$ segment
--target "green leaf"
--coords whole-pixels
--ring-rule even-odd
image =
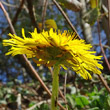
[[[49,110],[49,108],[48,104],[42,104],[38,110]]]
[[[14,94],[8,94],[5,96],[6,100],[7,98],[9,102],[15,102],[17,98]]]
[[[78,107],[82,108],[87,105],[89,104],[89,102],[87,98],[88,97],[82,96],[77,96],[75,100]]]
[[[110,109],[110,94],[108,98],[107,97],[107,102]]]
[[[76,103],[75,102],[73,97],[69,94],[68,95],[67,93],[66,98],[73,108],[74,108]]]
[[[92,108],[88,109],[89,110],[101,110],[97,107]]]
[[[31,107],[36,104],[36,103],[32,101],[31,103],[30,101],[29,107]]]

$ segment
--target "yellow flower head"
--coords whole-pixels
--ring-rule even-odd
[[[80,40],[75,38],[75,34],[68,34],[67,30],[66,32],[65,30],[63,33],[59,31],[58,32],[54,32],[51,28],[49,32],[45,31],[44,31],[41,33],[37,33],[37,31],[35,28],[34,32],[30,33],[31,35],[31,37],[29,38],[25,37],[24,30],[23,28],[22,30],[22,34],[23,38],[21,38],[15,35],[10,34],[8,35],[12,38],[8,40],[4,40],[3,43],[4,46],[12,46],[8,53],[5,54],[7,55],[12,54],[12,56],[14,56],[18,54],[24,54],[29,58],[35,58],[37,59],[32,59],[38,64],[44,64],[48,66],[52,66],[57,63],[59,62],[62,67],[66,69],[68,67],[72,68],[76,73],[81,75],[84,79],[90,79],[92,78],[90,74],[90,72],[96,73],[97,74],[101,74],[101,71],[98,69],[103,69],[103,66],[99,63],[101,58],[101,56],[96,56],[94,55],[95,51],[91,51],[89,50],[93,47],[89,44],[85,44],[85,42],[84,40]]]

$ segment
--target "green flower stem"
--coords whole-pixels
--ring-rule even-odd
[[[59,74],[60,68],[59,64],[55,64],[54,66],[53,75],[52,90],[51,103],[51,110],[57,110],[57,103],[58,95],[59,81]]]

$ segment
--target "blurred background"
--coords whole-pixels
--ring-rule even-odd
[[[29,32],[32,32],[36,27],[38,32],[42,32],[43,29],[46,30],[53,28],[57,30],[60,29],[61,31],[68,30],[73,33],[74,31],[58,8],[55,3],[59,4],[77,31],[80,37],[88,43],[92,44],[93,48],[91,49],[96,51],[96,55],[103,55],[102,59],[104,68],[102,71],[102,75],[104,79],[107,83],[109,88],[110,84],[110,26],[110,15],[108,10],[109,4],[109,0],[79,0],[56,0],[58,1],[52,0],[0,0],[0,110],[50,110],[50,97],[33,74],[31,70],[28,68],[26,63],[20,55],[14,57],[10,56],[5,56],[5,54],[9,49],[11,47],[3,47],[2,40],[9,39],[8,33],[13,33],[9,26],[9,24],[5,15],[7,12],[10,18],[14,28],[17,35],[22,37],[21,33],[21,29],[24,28],[26,36],[30,37]],[[65,101],[59,94],[59,102],[68,110],[110,110],[110,94],[109,96],[110,91],[107,90],[100,79],[97,75],[93,75],[93,80],[84,80],[69,69],[66,71],[61,68],[60,75],[60,79],[59,81],[60,85],[60,89],[65,97]],[[33,59],[28,59],[31,63],[43,81],[51,92],[52,85],[51,87],[52,77],[52,70],[48,69],[46,66],[42,65],[39,67],[31,60]],[[4,14],[2,6],[7,11]],[[66,100],[69,103],[65,104]],[[104,52],[101,51],[104,50]]]

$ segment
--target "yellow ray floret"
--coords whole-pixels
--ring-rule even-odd
[[[34,61],[39,64],[44,64],[48,66],[52,66],[58,62],[59,62],[62,67],[65,68],[69,67],[73,69],[76,73],[81,75],[84,79],[90,79],[92,78],[90,74],[92,72],[96,74],[101,74],[100,68],[101,69],[103,69],[103,67],[100,63],[101,56],[96,56],[94,55],[95,51],[90,51],[91,47],[92,48],[91,44],[85,44],[85,42],[84,40],[80,40],[75,38],[75,33],[71,34],[70,34],[66,31],[63,32],[63,33],[60,31],[56,32],[52,30],[54,29],[50,29],[50,31],[44,31],[40,33],[37,33],[37,31],[35,28],[34,32],[30,33],[32,37],[28,38],[26,37],[24,31],[24,29],[22,29],[22,34],[23,38],[21,38],[18,36],[10,34],[9,35],[11,38],[8,40],[3,40],[3,45],[6,46],[11,46],[11,48],[8,53],[5,54],[7,55],[12,54],[10,55],[14,56],[18,54],[24,54],[29,58],[35,58],[35,60]]]

